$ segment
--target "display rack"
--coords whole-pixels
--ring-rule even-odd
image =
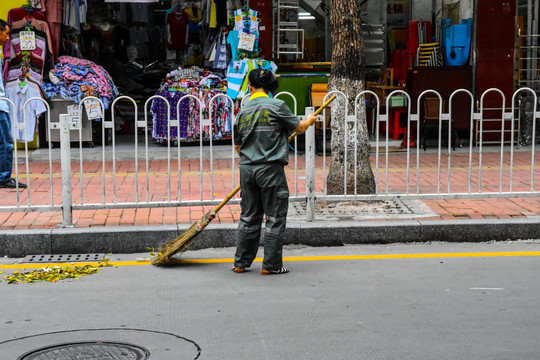
[[[522,87],[529,87],[535,91],[540,96],[540,37],[538,20],[533,14],[538,14],[539,8],[539,1],[534,2],[523,0],[518,0],[518,14],[524,14],[524,16],[518,16],[518,21],[517,36],[515,41],[514,62],[514,79],[515,89]]]
[[[292,55],[297,59],[303,59],[304,55],[304,30],[298,27],[299,5],[299,0],[276,0],[273,6],[273,27],[274,31],[273,42],[273,46],[274,58],[278,59],[282,55]]]
[[[379,68],[384,65],[386,57],[386,45],[385,41],[386,37],[385,24],[370,24],[362,23],[362,37],[364,41],[364,49],[365,63],[366,67],[372,67]]]

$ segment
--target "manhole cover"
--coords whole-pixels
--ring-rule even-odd
[[[202,349],[196,342],[176,334],[161,331],[142,329],[118,328],[103,328],[99,329],[79,329],[59,331],[32,335],[2,341],[1,336],[6,334],[0,330],[0,360],[145,360],[149,359],[162,360],[176,359],[181,360],[194,360],[200,357]]]
[[[97,262],[101,261],[105,258],[105,254],[101,253],[95,254],[51,254],[33,255],[29,255],[25,257],[22,261],[22,263],[49,263],[72,262]]]
[[[96,360],[147,360],[150,354],[147,349],[131,344],[126,343],[108,342],[95,341],[93,342],[83,342],[55,345],[37,349],[27,353],[18,358],[18,360],[60,360],[73,359]]]

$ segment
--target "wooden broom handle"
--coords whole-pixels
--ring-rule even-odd
[[[225,199],[212,210],[217,213],[232,197],[234,197],[239,190],[240,192],[240,186],[237,186]],[[334,95],[328,99],[319,109],[312,114],[316,116],[319,115],[336,97],[336,95]],[[288,142],[290,142],[298,135],[295,131],[288,139]]]
[[[334,95],[328,99],[322,106],[313,113],[313,115],[318,116],[336,97],[336,95]],[[291,142],[298,134],[295,132],[289,136],[288,141],[289,142]]]

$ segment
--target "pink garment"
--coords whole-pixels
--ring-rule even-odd
[[[58,23],[58,24],[62,23],[62,22],[63,0],[45,0],[45,2],[47,9],[47,18],[50,23]]]
[[[88,60],[76,58],[68,56],[60,56],[57,61],[61,64],[60,69],[57,63],[55,73],[60,74],[64,81],[68,82],[72,81],[76,81],[84,78],[88,82],[92,83],[100,94],[102,96],[109,97],[113,97],[112,90],[108,84],[107,80],[104,75],[104,68]],[[93,73],[89,73],[83,77],[72,73],[68,64],[85,67],[90,67],[93,71]]]
[[[22,70],[21,68],[18,68],[14,69],[10,69],[8,70],[8,74],[6,78],[6,81],[17,79],[22,76]],[[28,69],[28,73],[31,78],[37,82],[40,83],[42,82],[42,78],[40,74],[31,69]]]
[[[62,77],[64,80],[69,81],[76,81],[83,80],[84,78],[83,76],[68,72],[67,69],[68,71],[69,70],[67,66],[65,66],[61,68],[63,69],[61,70],[66,70],[63,74]]]
[[[45,49],[46,47],[45,42],[44,40],[36,39],[36,49],[29,52],[42,58],[44,62],[46,58],[46,53]],[[20,44],[20,39],[18,38],[9,39],[11,40],[11,47],[13,58],[15,58],[17,54],[21,53]]]
[[[58,55],[58,52],[60,48],[61,26],[63,15],[62,17],[63,5],[63,0],[44,0],[47,10],[47,20],[49,24],[50,31],[53,38],[54,43],[56,51],[54,55]]]
[[[44,31],[47,35],[47,39],[50,48],[48,49],[52,56],[54,61],[56,50],[55,42],[53,42],[48,23],[44,21],[33,18],[30,20],[30,24],[37,30]],[[23,28],[27,23],[28,19],[24,19],[17,21],[13,22],[11,27],[14,29]]]

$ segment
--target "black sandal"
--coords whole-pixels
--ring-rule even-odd
[[[281,269],[275,270],[262,269],[261,274],[264,275],[282,274],[288,273],[289,271],[287,268],[283,267],[279,268]]]

